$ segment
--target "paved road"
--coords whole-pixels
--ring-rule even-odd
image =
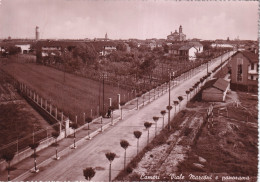
[[[109,163],[104,154],[109,151],[116,153],[116,157],[112,164],[112,179],[123,169],[124,150],[121,147],[119,143],[121,139],[126,139],[131,145],[127,150],[128,161],[136,155],[136,140],[133,135],[133,131],[138,130],[143,132],[140,141],[140,149],[145,146],[147,139],[147,132],[144,128],[143,124],[146,120],[152,122],[152,116],[160,116],[160,111],[165,109],[168,102],[168,93],[162,96],[158,99],[139,110],[134,110],[124,118],[124,120],[118,122],[117,124],[98,135],[91,140],[86,142],[86,144],[80,146],[68,155],[64,156],[58,161],[53,161],[47,166],[40,168],[40,172],[36,174],[33,174],[25,180],[35,181],[44,180],[68,180],[72,181],[79,180],[85,180],[83,173],[83,169],[87,167],[92,167],[96,168],[96,174],[92,181],[108,181],[108,173]],[[171,100],[177,100],[177,97],[181,95],[185,98],[182,104],[183,107],[187,101],[186,100],[185,91],[188,89],[202,77],[206,74],[206,69],[205,65],[203,69],[199,70],[197,74],[171,90]],[[211,70],[221,63],[221,58],[217,58],[215,62],[209,66],[209,70]],[[154,137],[154,124],[150,130],[150,138]],[[158,126],[162,126],[162,118],[158,122]],[[223,60],[227,58],[229,54],[223,55]],[[173,117],[174,110],[170,116]],[[165,121],[167,121],[167,114],[165,117]]]

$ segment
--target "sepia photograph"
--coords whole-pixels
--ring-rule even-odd
[[[259,64],[259,2],[255,0],[122,0],[0,0],[0,181],[52,181],[139,182],[151,181],[168,182],[258,182],[259,149],[258,131],[258,86]]]

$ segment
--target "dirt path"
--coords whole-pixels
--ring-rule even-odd
[[[128,159],[127,162],[136,155],[136,140],[133,135],[133,131],[138,130],[143,132],[142,136],[140,139],[140,149],[145,146],[147,139],[147,132],[144,128],[143,124],[146,120],[152,122],[152,116],[160,116],[160,111],[165,109],[168,104],[168,94],[165,94],[152,103],[141,109],[132,111],[131,115],[125,118],[123,121],[119,122],[114,126],[94,138],[90,141],[86,141],[86,144],[79,147],[74,152],[58,161],[53,162],[48,166],[42,168],[40,173],[34,175],[24,180],[56,180],[85,180],[83,174],[82,170],[87,167],[92,167],[96,168],[96,174],[92,181],[108,181],[108,171],[109,163],[104,154],[109,151],[116,153],[117,155],[112,164],[112,179],[123,169],[123,158],[124,152],[119,143],[121,139],[127,139],[131,146],[127,150],[127,155]],[[177,97],[181,95],[185,95],[185,90],[187,90],[203,76],[206,74],[206,66],[204,69],[199,71],[199,73],[188,80],[184,81],[183,83],[171,90],[171,100],[177,100]],[[218,58],[215,63],[208,67],[210,71],[221,62]],[[154,130],[154,125],[150,130],[150,137],[153,138]],[[186,96],[182,102],[182,108],[186,102]],[[158,122],[158,126],[162,126],[162,118]],[[164,120],[167,121],[167,115]],[[174,112],[172,112],[171,119],[172,117]]]

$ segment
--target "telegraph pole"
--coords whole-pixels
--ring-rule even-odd
[[[104,84],[105,80],[104,82],[105,77],[104,79],[105,75],[104,72],[102,76],[103,78],[103,105],[102,112],[103,110],[102,114],[104,114],[104,93],[105,95],[104,90]]]
[[[171,73],[170,71],[169,78],[169,101],[168,105],[170,108],[170,87],[171,77]],[[168,110],[168,129],[170,129],[170,110]]]

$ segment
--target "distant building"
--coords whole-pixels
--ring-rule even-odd
[[[213,43],[212,42],[211,47],[216,48],[233,48],[235,47],[231,44],[225,43]]]
[[[195,60],[196,58],[197,49],[193,46],[189,45],[185,45],[180,48],[179,49],[179,54],[180,58],[184,58],[185,59],[187,58],[189,60]]]
[[[108,46],[104,46],[104,48],[100,53],[100,55],[105,56],[111,54],[112,52],[117,50],[116,46],[110,45]]]
[[[30,52],[31,45],[29,44],[21,44],[23,45],[19,44],[14,45],[17,47],[20,47],[21,51],[22,54],[26,54]]]
[[[188,42],[188,45],[190,45],[196,48],[197,49],[197,53],[202,53],[203,51],[203,45],[199,42]]]
[[[218,79],[212,80],[211,80],[207,82],[204,86],[204,88],[202,92],[202,100],[206,101],[217,102],[221,102],[225,101],[226,96],[228,89],[229,91],[230,86],[229,82],[221,78]]]
[[[186,40],[186,36],[183,32],[183,29],[181,25],[180,24],[179,31],[178,33],[176,29],[174,33],[171,32],[171,34],[167,36],[167,40],[170,41],[185,41]]]
[[[35,39],[38,40],[39,40],[39,28],[40,27],[36,26],[35,31]]]
[[[179,49],[183,46],[185,45],[183,44],[172,44],[170,45],[169,46],[169,53],[175,55],[176,56],[180,55],[180,53]]]
[[[105,35],[105,40],[109,39],[108,38],[107,32]]]
[[[248,51],[238,51],[232,56],[231,61],[231,84],[235,84],[237,87],[242,86],[246,86],[248,90],[253,90],[257,89],[258,81],[258,69],[259,65],[258,54]]]

